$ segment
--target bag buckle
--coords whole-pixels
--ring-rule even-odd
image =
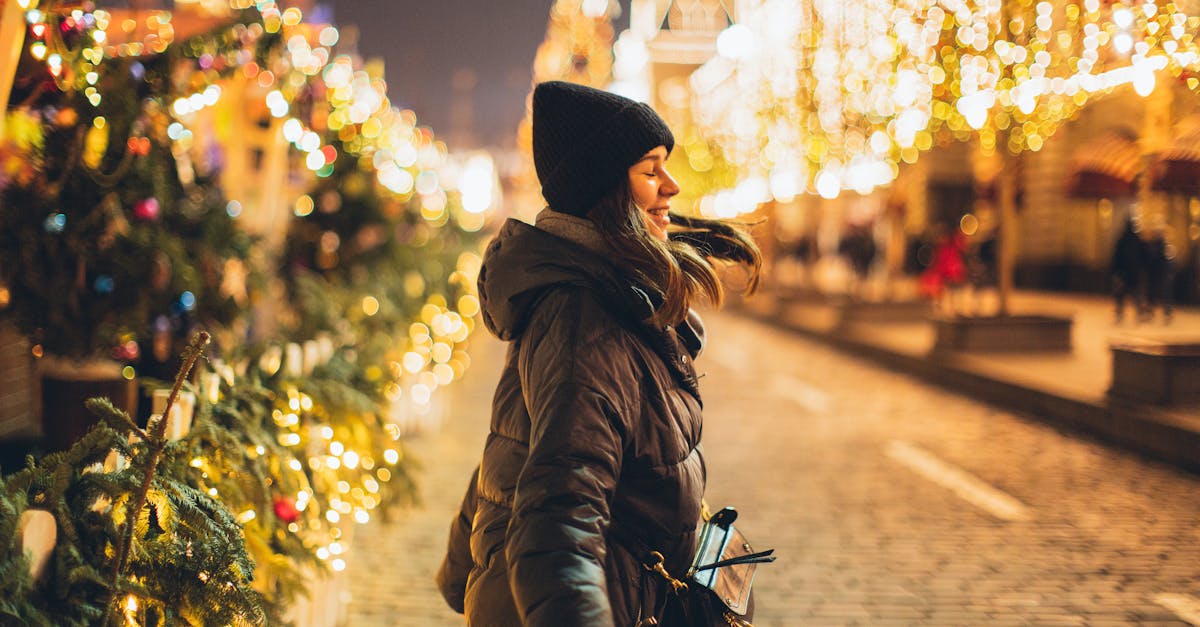
[[[643,567],[648,571],[657,573],[671,585],[673,593],[680,594],[689,586],[684,582],[671,576],[664,566],[665,558],[661,552],[657,551],[652,551],[649,555],[654,563],[643,563]]]

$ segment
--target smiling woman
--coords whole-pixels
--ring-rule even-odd
[[[670,224],[669,209],[669,200],[681,191],[678,184],[670,175],[665,166],[668,152],[665,146],[658,146],[651,150],[629,169],[630,190],[634,204],[643,212],[647,228],[652,236],[662,241],[668,241],[667,230]]]
[[[480,275],[479,292],[486,326],[511,346],[494,398],[490,436],[450,533],[449,550],[437,579],[445,599],[474,625],[683,625],[683,608],[668,590],[686,574],[697,548],[697,531],[706,477],[699,442],[702,426],[698,378],[692,362],[703,346],[703,327],[690,306],[700,297],[719,302],[722,289],[711,259],[744,262],[756,278],[761,259],[753,240],[736,226],[670,214],[670,201],[681,189],[664,167],[675,140],[661,118],[645,104],[581,85],[550,81],[536,86],[533,98],[534,163],[549,207],[539,213],[535,227],[511,219],[489,246]]]

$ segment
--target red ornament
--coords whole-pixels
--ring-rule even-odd
[[[290,524],[296,521],[300,515],[295,504],[295,499],[283,496],[277,496],[274,500],[274,511],[277,518],[285,524]]]
[[[140,348],[137,342],[133,340],[129,340],[113,348],[112,355],[117,361],[128,362],[132,362],[138,360],[140,356]]]
[[[144,156],[148,154],[151,147],[150,140],[146,137],[130,137],[127,142],[127,151],[135,156]]]
[[[140,220],[147,221],[154,221],[158,219],[160,207],[157,198],[151,197],[142,200],[136,203],[133,210],[134,217]]]

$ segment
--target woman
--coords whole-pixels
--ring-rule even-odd
[[[699,297],[720,303],[721,285],[708,257],[734,260],[750,266],[752,290],[762,258],[747,235],[725,224],[669,214],[670,200],[680,189],[664,167],[674,138],[662,119],[644,104],[580,85],[554,82],[538,84],[533,97],[534,162],[548,207],[537,216],[535,227],[510,219],[487,250],[478,282],[486,326],[510,346],[494,399],[490,434],[450,535],[448,552],[437,579],[446,601],[473,625],[605,625],[669,624],[668,582],[643,566],[651,551],[661,552],[667,573],[683,578],[694,552],[706,474],[700,450],[701,406],[693,359],[702,347],[702,328],[688,306]]]

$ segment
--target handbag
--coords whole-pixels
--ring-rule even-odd
[[[753,611],[752,587],[758,563],[775,562],[774,549],[756,552],[741,531],[733,525],[737,517],[737,511],[727,506],[700,524],[697,550],[684,581],[673,578],[663,566],[663,556],[657,552],[650,553],[656,563],[644,565],[646,569],[662,576],[671,584],[675,602],[673,609],[687,625],[707,627],[752,627]],[[677,621],[664,620],[667,625]]]

